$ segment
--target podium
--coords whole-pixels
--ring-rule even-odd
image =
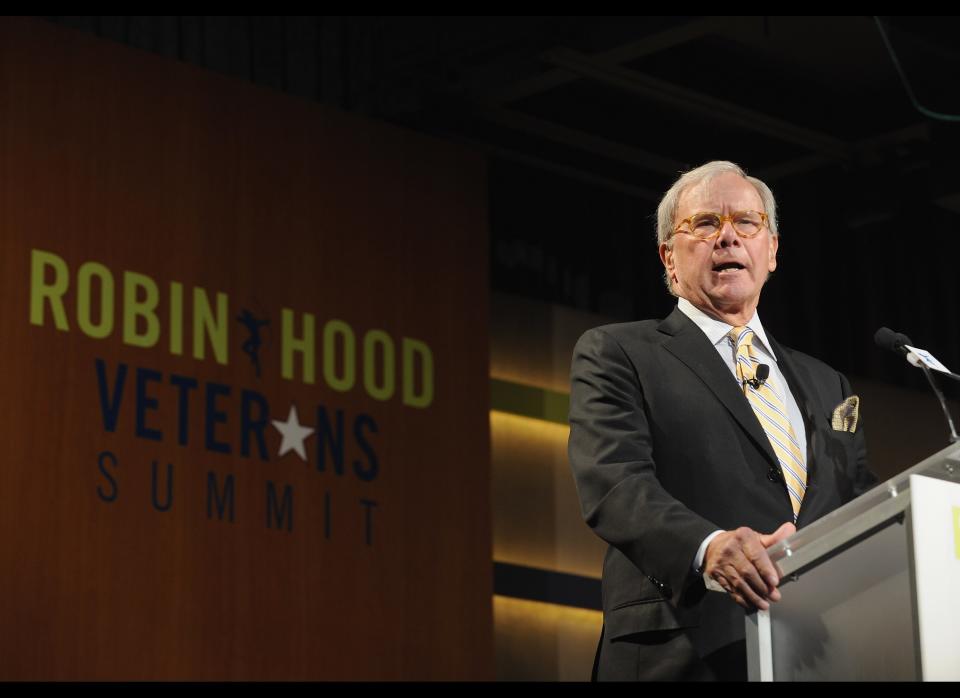
[[[781,601],[745,616],[749,680],[960,680],[960,444],[953,444],[873,489],[769,549],[770,557],[781,573]]]

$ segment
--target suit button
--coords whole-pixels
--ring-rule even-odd
[[[663,597],[668,598],[672,597],[672,590],[670,586],[654,577],[647,575],[647,577],[654,585],[658,590]]]
[[[781,481],[781,477],[779,472],[775,469],[771,468],[767,474],[767,479],[772,482],[776,483]]]

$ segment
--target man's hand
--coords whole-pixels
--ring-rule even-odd
[[[780,580],[779,574],[767,554],[766,549],[796,532],[795,524],[785,523],[774,534],[764,535],[746,527],[720,533],[709,544],[705,553],[703,570],[706,575],[721,585],[738,604],[749,610],[756,608],[767,611],[770,601],[779,601],[781,597],[777,587]]]

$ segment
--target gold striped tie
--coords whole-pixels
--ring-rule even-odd
[[[752,346],[754,334],[750,327],[740,326],[732,329],[729,335],[736,349],[736,372],[747,397],[779,461],[792,506],[795,523],[797,518],[806,487],[807,479],[805,460],[797,441],[795,433],[787,416],[787,410],[783,392],[785,387],[774,384],[772,375],[757,388],[748,382],[755,378],[756,367],[760,362]]]

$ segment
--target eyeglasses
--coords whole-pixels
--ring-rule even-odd
[[[766,226],[768,219],[766,213],[754,211],[739,211],[726,215],[710,212],[701,212],[681,221],[675,229],[674,234],[682,232],[693,236],[701,240],[708,240],[720,234],[724,221],[730,221],[736,233],[743,238],[751,238],[757,235]]]

